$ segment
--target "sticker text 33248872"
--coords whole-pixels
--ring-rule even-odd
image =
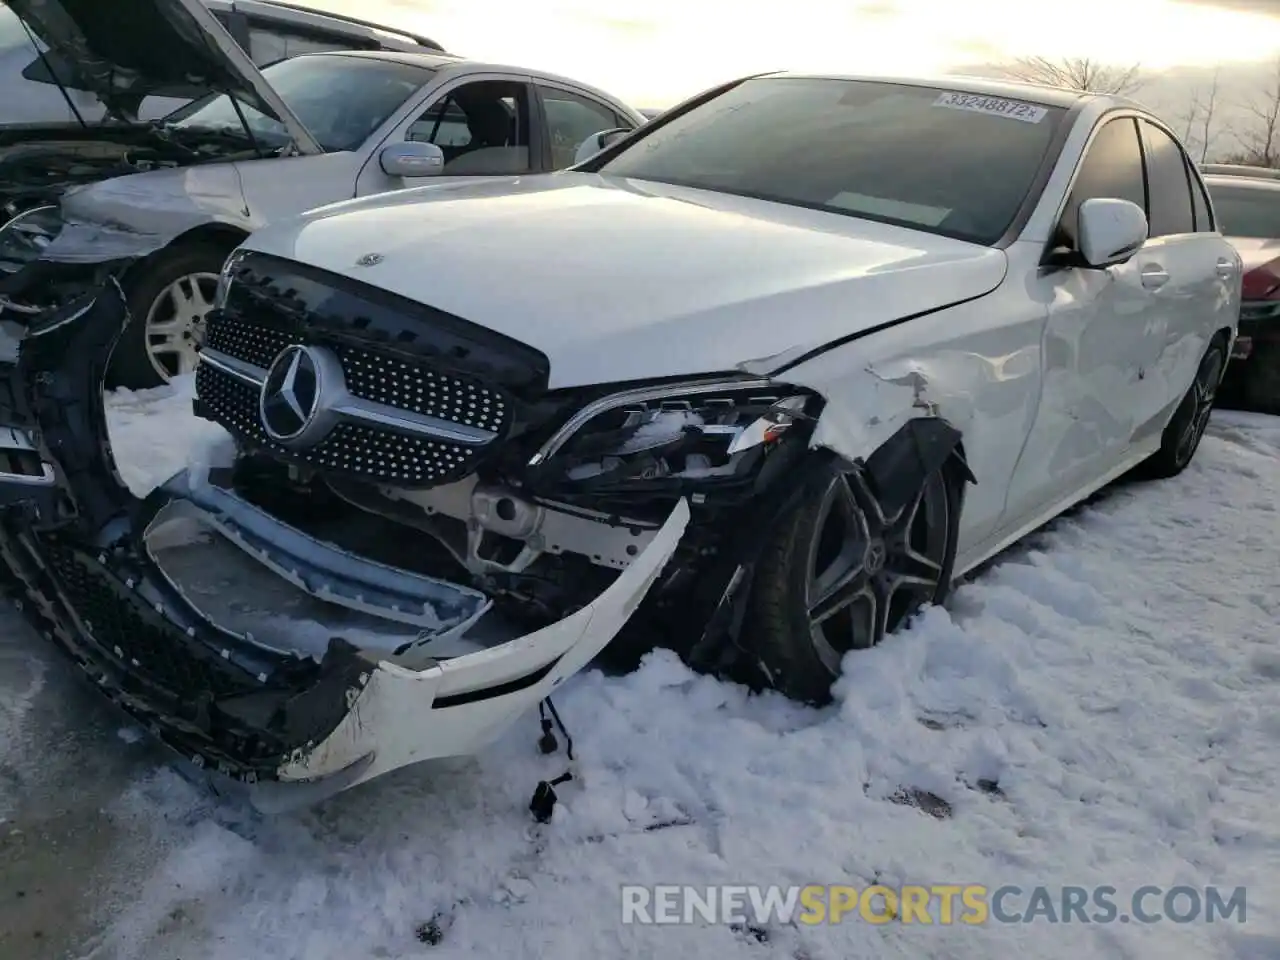
[[[1030,123],[1039,123],[1048,112],[1044,107],[997,97],[957,92],[945,92],[935,101],[934,106],[993,115]]]

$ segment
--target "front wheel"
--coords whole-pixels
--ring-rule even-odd
[[[199,241],[179,245],[140,265],[140,272],[124,284],[131,317],[110,360],[110,385],[141,389],[160,386],[177,376],[195,371],[198,345],[206,317],[212,306],[221,269],[232,248],[228,244]]]
[[[780,521],[763,554],[749,602],[745,640],[774,687],[793,699],[815,704],[827,703],[847,652],[870,648],[899,628],[925,604],[942,602],[951,588],[964,479],[947,464],[927,477],[913,499],[893,516],[886,516],[860,472],[834,472],[815,487],[798,508]]]

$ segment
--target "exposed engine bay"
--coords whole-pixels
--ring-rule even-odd
[[[40,254],[61,228],[60,201],[66,192],[77,187],[137,173],[258,157],[258,148],[237,132],[168,128],[157,124],[109,124],[93,127],[74,125],[41,125],[10,127],[0,130],[0,308],[28,315],[61,303],[102,281],[101,271],[68,269],[47,270],[34,266]]]

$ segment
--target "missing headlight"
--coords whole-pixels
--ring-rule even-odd
[[[536,487],[552,484],[602,492],[636,489],[650,491],[665,484],[677,489],[750,479],[759,463],[789,432],[814,418],[817,398],[783,385],[757,380],[671,385],[617,393],[587,405],[539,450],[529,463]]]
[[[45,205],[23,211],[10,217],[9,211],[0,210],[0,250],[0,275],[12,274],[37,259],[61,229],[62,224],[59,208],[53,205]]]

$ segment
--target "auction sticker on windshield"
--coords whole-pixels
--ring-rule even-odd
[[[1027,103],[983,95],[955,92],[945,92],[934,102],[933,106],[981,113],[998,116],[1030,123],[1039,123],[1047,114],[1046,108]]]

